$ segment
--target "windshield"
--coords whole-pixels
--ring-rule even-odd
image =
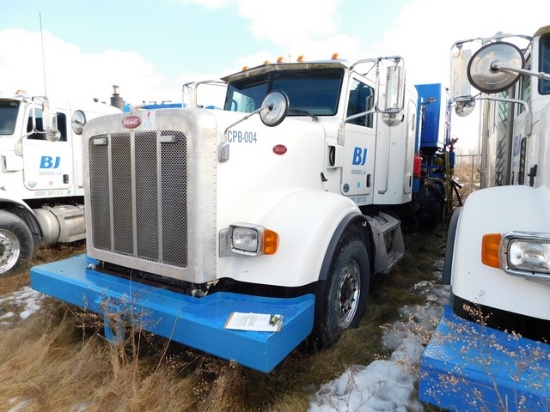
[[[0,100],[0,135],[10,135],[14,134],[15,126],[19,109],[20,102],[15,100]]]
[[[225,110],[249,113],[260,108],[263,100],[270,91],[283,91],[289,96],[289,116],[302,116],[306,114],[318,116],[331,116],[336,114],[338,106],[344,71],[340,69],[325,69],[313,70],[290,70],[270,72],[262,75],[233,82],[229,85],[224,108]]]

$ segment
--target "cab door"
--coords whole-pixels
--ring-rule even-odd
[[[68,141],[67,118],[66,113],[57,113],[58,130],[62,133],[58,141],[47,141],[45,133],[32,133],[22,138],[24,171],[24,185],[29,190],[37,192],[36,196],[42,197],[71,195],[73,186],[74,174],[72,142]],[[27,134],[33,130],[33,117],[34,117],[37,131],[43,131],[43,111],[37,108],[33,111],[31,107],[27,114]]]
[[[375,151],[376,146],[375,117],[372,112],[361,116],[347,120],[345,125],[344,162],[342,172],[341,193],[350,198],[360,205],[371,204],[373,200],[372,192],[374,181]],[[366,112],[372,109],[374,105],[374,88],[362,81],[354,78],[349,91],[347,109],[347,117]]]

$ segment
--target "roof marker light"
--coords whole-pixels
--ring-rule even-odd
[[[337,60],[339,56],[339,54],[337,53],[333,53],[331,59],[333,60]]]
[[[303,55],[299,55],[297,59],[297,62],[302,63],[304,61],[304,57]]]

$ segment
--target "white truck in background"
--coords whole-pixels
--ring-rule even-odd
[[[77,105],[67,103],[55,106],[42,96],[31,96],[18,91],[15,95],[0,95],[0,276],[13,271],[23,262],[30,260],[37,249],[42,245],[49,245],[59,242],[69,242],[85,239],[84,207],[84,181],[82,155],[82,130],[87,121],[106,114],[121,113],[121,109],[103,103],[93,102]],[[111,101],[121,107],[120,97],[116,89]]]
[[[482,102],[482,189],[470,194],[463,207],[455,210],[450,224],[443,278],[451,287],[451,301],[422,356],[419,389],[420,400],[448,410],[464,410],[541,411],[550,409],[550,92],[550,25],[539,29],[533,36],[502,34],[457,42],[452,47],[452,96],[457,114],[463,116],[472,112],[477,102]],[[480,92],[472,95],[470,84]]]
[[[364,59],[352,63],[335,57],[329,60],[267,63],[222,78],[228,88],[223,111],[194,107],[136,111],[91,120],[84,129],[87,254],[31,268],[31,285],[35,290],[103,315],[106,337],[117,340],[122,336],[112,315],[155,334],[267,373],[309,336],[311,347],[322,349],[336,342],[344,330],[357,326],[366,311],[371,275],[390,272],[405,252],[400,218],[414,213],[415,192],[432,211],[427,214],[438,220],[445,202],[445,185],[427,185],[429,178],[421,174],[420,150],[421,110],[425,104],[446,106],[439,96],[420,96],[414,87],[406,87],[404,61],[398,56]],[[269,317],[276,323],[256,330],[236,330],[227,326],[235,316]],[[430,157],[436,156],[437,136],[431,135]]]

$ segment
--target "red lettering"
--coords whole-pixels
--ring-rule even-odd
[[[141,119],[139,117],[135,116],[128,116],[122,120],[122,123],[123,127],[128,128],[134,128],[138,127],[141,123]]]

